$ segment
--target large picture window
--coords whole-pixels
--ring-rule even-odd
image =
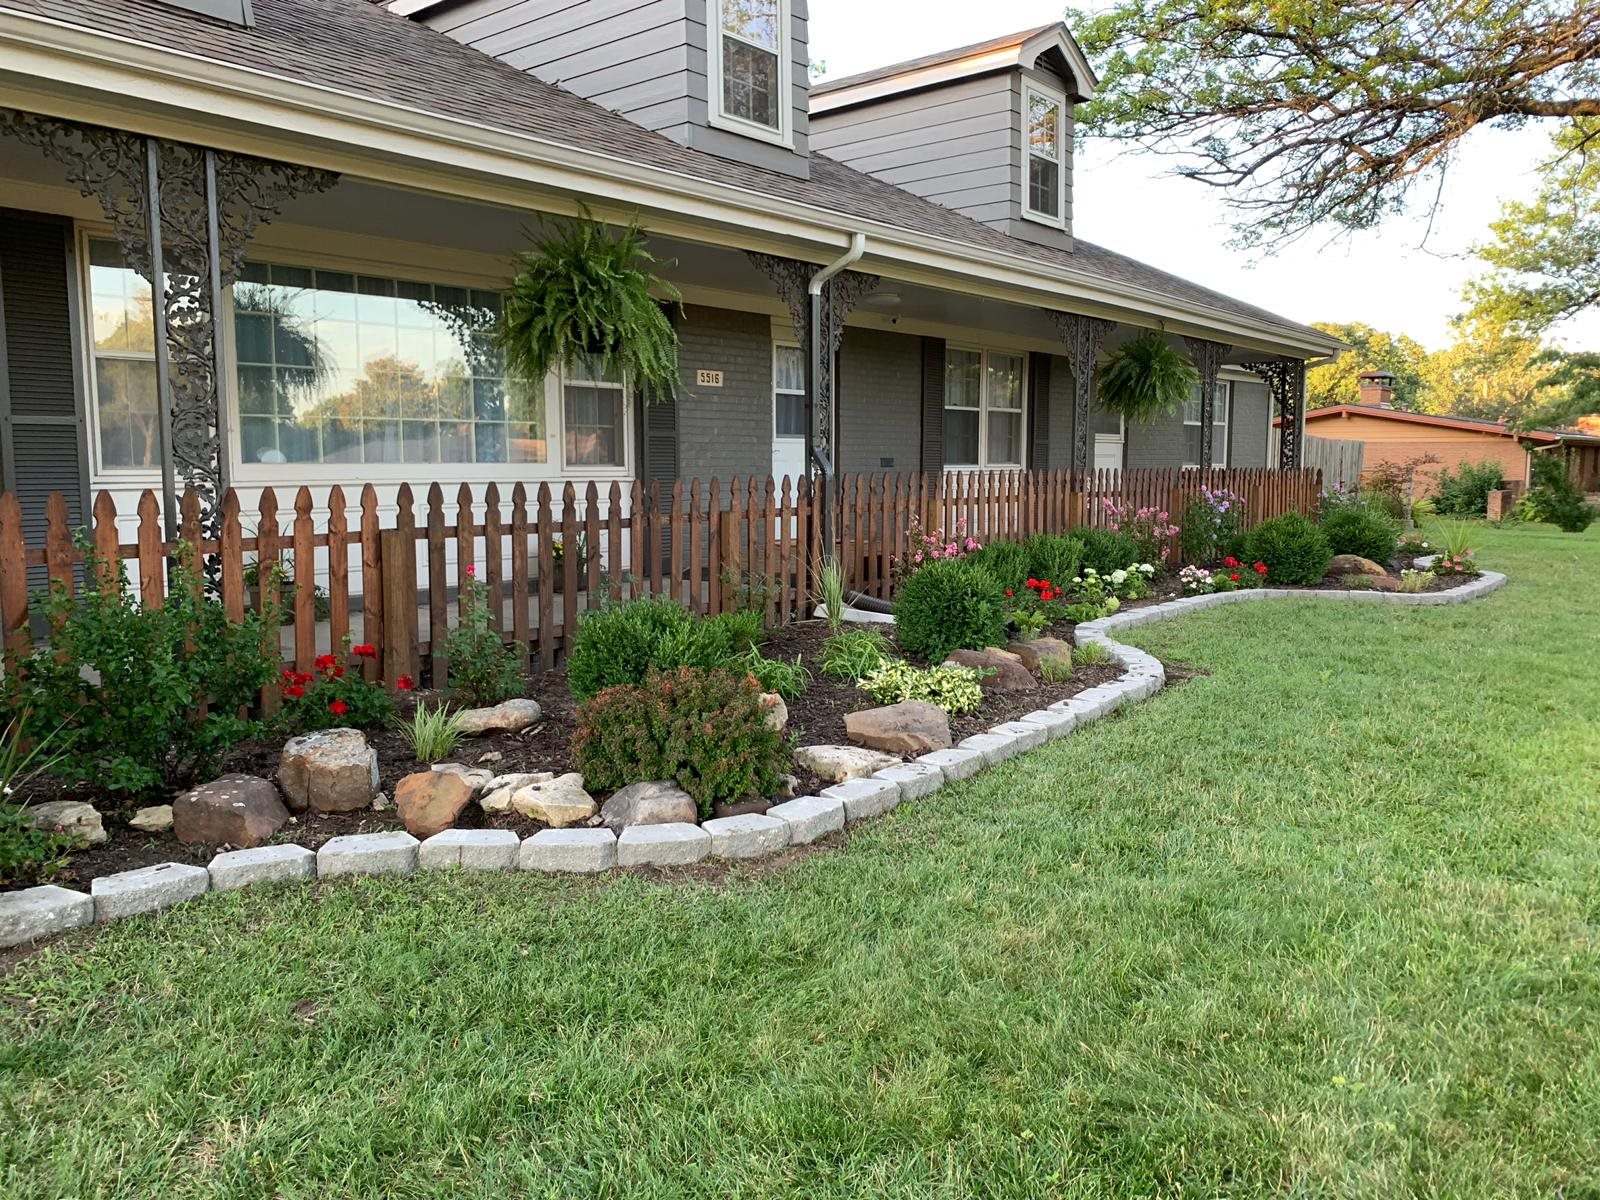
[[[1228,433],[1231,384],[1220,380],[1215,387],[1213,406],[1212,466],[1223,467],[1228,466]],[[1197,467],[1201,464],[1201,449],[1203,418],[1200,392],[1197,387],[1184,406],[1184,466]]]
[[[739,129],[775,140],[788,139],[788,87],[787,0],[710,0],[718,39],[712,53],[716,69],[714,83],[719,116]]]
[[[294,264],[254,262],[245,265],[231,295],[232,378],[239,460],[244,466],[390,464],[403,474],[405,465],[501,464],[548,468],[533,474],[619,472],[627,466],[629,404],[624,379],[587,361],[533,389],[508,380],[493,334],[502,303],[499,292]],[[89,245],[95,408],[101,470],[156,470],[160,466],[150,289],[124,262],[116,242],[94,238]]]
[[[1021,467],[1024,438],[1024,355],[1012,353],[952,347],[946,350],[945,374],[944,463],[953,468]]]
[[[1024,213],[1030,218],[1057,225],[1064,225],[1065,199],[1065,104],[1061,97],[1030,86],[1024,89],[1027,143],[1024,159]]]

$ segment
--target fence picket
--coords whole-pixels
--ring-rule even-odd
[[[375,656],[364,661],[362,668],[364,677],[370,681],[378,680],[383,669],[386,640],[384,625],[384,573],[382,561],[382,536],[376,490],[369,482],[362,488],[360,527],[363,642],[374,646]],[[392,686],[393,675],[386,678]]]
[[[541,482],[537,494],[538,593],[539,662],[541,670],[550,670],[554,665],[555,644],[554,631],[554,602],[555,576],[550,485]]]
[[[504,542],[499,490],[497,483],[491,482],[485,490],[482,532],[484,540],[484,581],[486,589],[488,629],[500,634],[504,633]]]
[[[449,683],[449,668],[445,648],[448,632],[446,547],[443,489],[436,481],[430,487],[427,494],[428,511],[426,529],[428,572],[429,646],[429,676],[434,689],[445,690]]]
[[[348,533],[344,492],[338,484],[329,490],[328,503],[327,538],[330,650],[339,653],[350,634],[349,563]]]

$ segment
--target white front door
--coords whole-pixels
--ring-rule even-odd
[[[1097,433],[1095,437],[1094,469],[1120,471],[1123,464],[1124,439],[1120,433],[1115,434]]]
[[[772,474],[781,493],[782,480],[786,475],[795,484],[805,473],[805,427],[806,415],[804,359],[799,347],[776,343],[774,354]]]

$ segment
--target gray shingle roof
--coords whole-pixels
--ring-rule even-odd
[[[1021,46],[1033,37],[1056,27],[1051,23],[957,48],[919,57],[813,85],[810,92],[814,95],[823,95],[840,89],[891,78],[900,74],[960,60],[967,57]]]
[[[253,0],[256,26],[244,29],[150,0],[5,0],[14,9],[309,84],[328,86],[452,118],[587,150],[603,150],[624,159],[902,229],[1085,273],[1155,293],[1171,301],[1216,309],[1271,331],[1326,340],[1326,334],[1079,239],[1073,252],[1043,247],[1015,238],[816,153],[808,180],[696,151],[366,0]]]

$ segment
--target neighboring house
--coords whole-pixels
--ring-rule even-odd
[[[1386,462],[1399,465],[1429,455],[1439,461],[1418,471],[1418,495],[1432,495],[1440,470],[1458,471],[1462,466],[1493,462],[1501,468],[1503,482],[1511,486],[1526,486],[1530,479],[1530,454],[1559,453],[1584,490],[1600,489],[1600,436],[1576,430],[1548,429],[1517,431],[1503,423],[1479,419],[1401,411],[1392,408],[1393,377],[1380,371],[1360,375],[1359,403],[1314,409],[1305,414],[1305,433],[1308,437],[1361,442],[1364,446],[1364,469],[1368,472]]]
[[[1342,348],[1327,335],[1082,241],[1072,225],[1074,106],[1094,93],[1094,74],[1062,24],[811,88],[804,0],[391,0],[9,0],[0,11],[0,479],[35,516],[47,491],[60,489],[80,522],[92,491],[110,489],[125,515],[142,489],[239,489],[247,513],[259,489],[374,484],[387,505],[401,484],[677,479],[833,472],[1266,464],[1272,414],[1299,421],[1305,366]],[[627,380],[572,371],[531,393],[508,384],[488,336],[511,265],[542,217],[582,207],[608,222],[641,221],[685,302],[676,318],[684,385],[674,400],[644,405]],[[1209,384],[1171,420],[1129,429],[1093,401],[1095,357],[1145,329],[1161,329],[1196,360]],[[151,238],[151,162],[161,198],[159,238]],[[166,302],[152,307],[147,278],[167,276]],[[1282,463],[1295,463],[1298,438],[1286,436]]]

